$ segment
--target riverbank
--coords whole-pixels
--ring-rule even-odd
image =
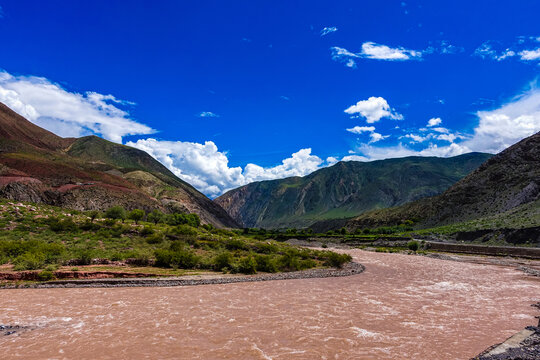
[[[6,284],[2,289],[27,288],[99,288],[122,287],[163,287],[204,285],[267,281],[280,280],[321,278],[350,276],[360,274],[366,269],[362,264],[355,262],[346,263],[342,268],[321,268],[290,272],[257,274],[253,275],[222,274],[192,275],[173,277],[139,278],[111,278],[55,280],[46,282],[30,283]]]

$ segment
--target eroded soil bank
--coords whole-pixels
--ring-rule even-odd
[[[441,260],[428,257],[378,253],[344,249],[367,268],[362,274],[344,277],[284,280],[189,287],[129,288],[19,289],[0,291],[0,324],[23,327],[28,330],[0,337],[0,349],[4,358],[40,358],[115,359],[119,358],[224,359],[469,359],[494,344],[501,342],[527,326],[536,324],[537,310],[529,305],[540,301],[540,279],[509,267]]]

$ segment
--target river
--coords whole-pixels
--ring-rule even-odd
[[[0,324],[28,326],[30,330],[0,337],[0,358],[5,359],[417,359],[468,359],[493,344],[500,342],[526,326],[536,324],[536,310],[529,305],[540,300],[540,280],[508,267],[439,260],[427,257],[348,250],[354,259],[367,267],[364,273],[355,276],[336,278],[290,280],[185,287],[143,288],[18,289],[0,290]]]

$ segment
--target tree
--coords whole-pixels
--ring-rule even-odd
[[[95,219],[100,217],[100,212],[96,210],[92,210],[87,213],[88,217],[90,217],[92,223],[93,223]]]
[[[134,221],[135,221],[136,225],[142,219],[143,219],[146,214],[145,214],[144,210],[139,209],[135,209],[128,213],[128,218]]]
[[[147,220],[154,223],[155,224],[157,224],[163,221],[164,217],[164,215],[161,211],[157,210],[152,210],[147,216]]]
[[[114,206],[110,208],[105,212],[105,217],[111,219],[116,220],[120,219],[124,221],[126,217],[126,213],[124,208],[120,206]]]

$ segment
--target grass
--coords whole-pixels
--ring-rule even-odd
[[[133,264],[139,272],[172,275],[188,274],[192,272],[211,271],[242,273],[293,271],[326,266],[341,266],[352,259],[348,256],[331,252],[299,248],[277,241],[256,238],[244,235],[242,230],[217,229],[209,225],[199,226],[198,218],[188,214],[176,214],[165,216],[156,224],[142,220],[137,224],[132,220],[96,218],[92,221],[93,214],[50,206],[0,200],[0,264],[13,264],[13,270],[42,270],[49,266],[64,266],[71,270],[74,266],[85,272],[96,258]],[[48,277],[50,270],[45,270],[44,277]]]

